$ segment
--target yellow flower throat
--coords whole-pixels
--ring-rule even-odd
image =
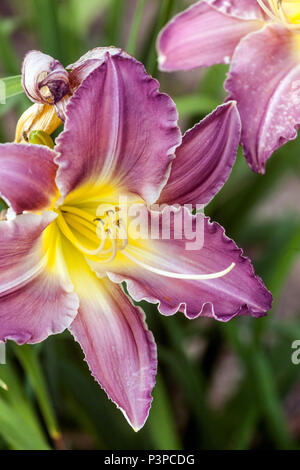
[[[88,212],[72,206],[63,205],[59,210],[59,214],[57,220],[57,224],[63,235],[83,254],[89,257],[97,257],[97,261],[102,262],[112,262],[116,256],[118,249],[124,249],[127,244],[127,233],[125,225],[119,217],[119,207],[117,206],[112,210],[108,210],[104,212],[103,216],[99,217],[95,217]],[[81,242],[79,236],[98,246],[94,249],[91,249]]]
[[[96,188],[88,185],[72,192],[65,200],[62,205],[58,205],[59,198],[55,198],[50,209],[57,213],[57,217],[45,232],[44,241],[44,247],[48,257],[48,261],[50,265],[54,266],[55,262],[57,240],[67,240],[76,250],[89,259],[102,263],[108,263],[113,261],[119,251],[125,249],[128,243],[127,228],[123,218],[121,210],[117,203],[118,199],[114,190],[108,187]],[[99,195],[101,193],[101,203]]]
[[[129,263],[159,275],[171,278],[193,280],[204,280],[222,277],[229,273],[234,268],[235,263],[218,272],[212,273],[187,273],[167,271],[156,265],[155,258],[146,262],[141,255],[147,247],[151,251],[152,239],[139,238],[139,232],[132,232],[132,225],[128,231],[127,220],[127,212],[130,204],[141,204],[141,199],[135,195],[126,195],[126,204],[123,203],[124,194],[120,200],[117,190],[109,186],[97,187],[86,185],[69,194],[60,206],[60,197],[56,198],[49,209],[57,213],[57,218],[45,230],[43,244],[48,266],[53,270],[59,270],[62,263],[67,265],[70,273],[79,272],[82,268],[82,263],[78,262],[80,255],[97,263],[98,267],[103,263],[103,273],[105,273],[106,265],[116,260],[116,263]]]

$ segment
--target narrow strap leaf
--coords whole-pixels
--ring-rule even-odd
[[[20,94],[24,92],[21,81],[21,75],[16,75],[18,76],[13,76],[0,79],[0,103],[3,104],[5,103],[7,99]]]

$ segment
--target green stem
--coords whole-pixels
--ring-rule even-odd
[[[19,360],[27,374],[31,384],[32,388],[34,391],[47,427],[48,432],[55,444],[60,443],[61,439],[61,435],[48,391],[44,375],[35,349],[31,346],[25,345],[21,347],[14,345],[14,350]]]
[[[6,32],[4,26],[2,22],[0,22],[0,41],[1,59],[1,63],[5,72],[12,75],[17,73],[19,66],[19,61],[14,48],[12,44],[11,38],[8,32]]]
[[[136,49],[137,37],[139,32],[144,9],[146,2],[146,0],[138,0],[132,25],[127,46],[127,49],[126,47],[128,53],[134,56],[135,54]]]
[[[272,271],[272,275],[270,277],[268,281],[268,285],[273,294],[274,295],[278,295],[293,265],[296,260],[296,256],[300,249],[300,223],[299,223],[288,242],[284,247],[277,258],[276,263]]]
[[[260,344],[256,344],[255,341],[248,345],[244,344],[239,337],[239,331],[235,322],[225,326],[224,332],[232,347],[236,352],[244,364],[248,375],[253,382],[256,396],[256,403],[268,426],[270,434],[280,449],[291,449],[294,445],[288,429],[286,421],[282,411],[280,401],[277,393],[276,384],[273,377],[273,372],[268,360],[263,351]],[[252,432],[248,429],[248,434]],[[255,419],[252,424],[255,425]]]
[[[111,4],[109,16],[107,24],[107,41],[105,41],[107,46],[117,46],[119,43],[119,39],[121,35],[122,30],[122,26],[121,21],[123,17],[124,10],[125,4],[123,0],[111,0]]]
[[[25,93],[24,92],[21,81],[22,80],[22,76],[20,75],[16,75],[18,76],[13,76],[2,78],[0,80],[1,83],[4,88],[4,90],[0,90],[0,93],[4,92],[5,96],[2,97],[6,99],[7,99],[15,96],[21,94]]]
[[[37,34],[40,47],[44,52],[63,62],[64,60],[62,49],[64,45],[64,41],[61,41],[60,27],[58,21],[58,9],[56,0],[31,0],[32,16],[35,26],[35,31]]]
[[[157,62],[156,45],[157,37],[163,26],[167,23],[171,16],[175,2],[174,0],[162,0],[160,10],[156,24],[156,28],[154,30],[148,56],[146,63],[146,68],[149,74],[153,76],[157,74],[158,67]]]

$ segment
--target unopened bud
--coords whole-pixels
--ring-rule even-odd
[[[52,149],[54,148],[54,143],[52,138],[47,134],[43,131],[37,130],[39,131],[32,131],[29,136],[29,143],[39,145],[43,145],[48,147]]]
[[[66,95],[70,92],[69,85],[69,74],[59,62],[50,56],[37,51],[30,51],[25,57],[22,69],[22,82],[24,90],[30,100],[37,103],[50,104],[55,104],[61,100]]]
[[[25,111],[19,120],[16,129],[15,142],[20,143],[24,143],[29,141],[29,135],[34,131],[42,131],[47,134],[50,135],[63,123],[58,117],[55,110],[55,107],[51,105],[34,104],[29,108]]]

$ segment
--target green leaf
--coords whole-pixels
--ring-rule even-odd
[[[154,391],[154,399],[148,425],[152,438],[156,450],[178,450],[182,449],[176,429],[175,421],[172,412],[172,410],[164,383],[161,375],[158,374]]]
[[[83,1],[73,0],[69,0],[70,6],[74,15],[72,18],[73,24],[73,28],[78,29],[81,33],[87,32],[89,28],[91,23],[97,18],[97,15],[101,15],[103,11],[113,0],[93,0]],[[70,18],[65,19],[70,23]],[[120,2],[121,1],[123,4],[123,0],[117,0]]]
[[[271,367],[267,358],[255,347],[250,353],[253,374],[255,378],[255,383],[260,401],[261,407],[265,415],[269,427],[270,433],[273,437],[279,448],[284,449],[291,449],[293,445],[290,434],[288,430],[287,425],[276,390]]]
[[[240,332],[236,322],[226,325],[222,325],[221,327],[235,350],[246,367],[247,373],[252,380],[254,395],[253,399],[258,403],[260,412],[264,417],[269,429],[269,432],[277,446],[282,449],[289,449],[293,448],[293,443],[287,425],[281,406],[272,368],[259,343],[253,341],[250,345],[242,343]],[[248,418],[251,420],[251,416]]]
[[[11,40],[12,27],[8,27],[8,22],[0,18],[0,39],[1,61],[1,69],[3,66],[4,73],[9,74],[17,74],[19,67],[19,60]]]
[[[58,15],[57,0],[31,0],[31,14],[34,25],[34,31],[36,31],[39,47],[42,51],[61,61],[64,59],[62,51],[64,43],[58,23]]]
[[[144,9],[146,2],[145,0],[138,0],[134,17],[132,24],[128,42],[127,47],[126,49],[128,53],[134,56],[136,48],[137,39],[141,24],[141,22],[143,15]]]
[[[156,77],[158,67],[157,60],[156,45],[157,37],[159,33],[163,27],[168,21],[171,18],[173,10],[175,6],[175,0],[161,0],[160,5],[160,9],[155,24],[155,28],[153,29],[153,33],[146,63],[146,68],[149,74]]]
[[[25,93],[24,92],[21,81],[22,77],[21,75],[17,75],[17,76],[8,77],[0,79],[0,98],[2,98],[2,93],[4,93],[5,100],[6,99],[7,99],[23,93]]]
[[[0,201],[0,212],[6,209],[7,209],[8,206],[7,205],[1,198]]]
[[[298,321],[284,320],[273,319],[270,323],[270,327],[275,331],[281,335],[281,337],[285,337],[290,341],[292,342],[296,338],[300,338],[300,322]],[[298,317],[300,316],[298,313]]]
[[[112,45],[119,46],[121,45],[122,29],[124,25],[123,18],[125,9],[127,6],[123,0],[110,0],[110,8],[108,14],[106,34],[102,40],[104,41],[103,45],[112,46]]]
[[[42,430],[40,420],[36,413],[36,409],[27,394],[24,384],[20,381],[17,370],[9,359],[9,363],[2,367],[0,370],[1,377],[7,385],[8,389],[8,393],[2,394],[6,402],[12,407],[14,411],[26,424],[26,425],[31,427],[40,435],[41,439],[45,440],[44,431]]]
[[[27,374],[38,401],[42,413],[50,436],[55,440],[60,439],[60,433],[49,395],[47,387],[41,367],[35,350],[32,346],[26,345],[20,347],[14,344],[14,349],[18,358]]]
[[[37,432],[22,419],[20,417],[0,396],[0,433],[5,441],[9,443],[11,447],[17,450],[47,450],[50,448]]]
[[[279,292],[293,265],[300,251],[300,222],[297,227],[293,227],[292,224],[287,224],[286,221],[283,221],[283,227],[287,235],[285,239],[280,244],[277,248],[276,254],[272,268],[273,268],[268,280],[268,284],[273,294],[278,293]]]
[[[193,115],[205,114],[209,113],[218,106],[219,102],[215,99],[207,95],[202,94],[198,94],[188,95],[176,97],[174,99],[180,118]]]
[[[9,445],[17,449],[49,449],[48,444],[38,416],[35,408],[28,396],[25,389],[24,384],[20,381],[17,370],[13,363],[10,353],[8,356],[8,363],[0,368],[1,379],[7,384],[8,391],[0,392],[0,434]],[[7,427],[7,420],[9,420],[9,427]]]

